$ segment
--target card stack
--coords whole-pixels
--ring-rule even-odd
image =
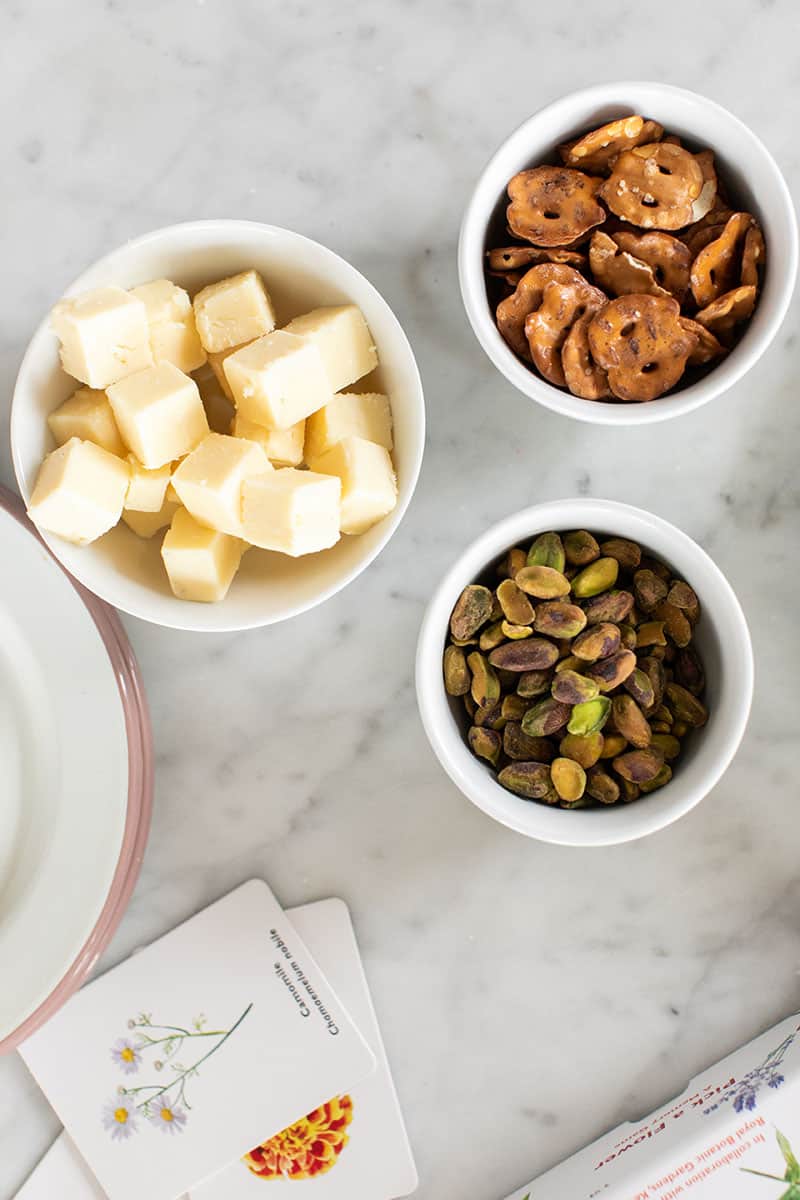
[[[326,900],[283,912],[265,882],[251,880],[81,990],[20,1048],[23,1058],[64,1125],[64,1131],[18,1193],[18,1200],[142,1200],[248,1200],[265,1195],[301,1198],[307,1191],[316,1200],[393,1200],[415,1191],[417,1175],[347,908],[339,899]]]

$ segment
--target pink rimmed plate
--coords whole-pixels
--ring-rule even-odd
[[[11,1050],[48,1019],[83,982],[116,929],[136,881],[148,833],[153,791],[153,756],[149,717],[136,662],[118,617],[111,608],[83,589],[59,566],[28,523],[20,499],[0,487],[0,757],[3,779],[0,795],[0,1053]]]

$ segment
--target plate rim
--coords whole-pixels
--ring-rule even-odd
[[[0,483],[0,508],[15,519],[40,542],[82,600],[97,629],[110,660],[119,691],[128,746],[128,794],[123,834],[116,866],[103,907],[86,941],[62,977],[46,998],[0,1041],[0,1056],[14,1049],[50,1018],[83,983],[114,934],[126,909],[139,875],[150,828],[154,789],[154,754],[150,716],[139,666],[119,617],[114,609],[80,584],[54,556],[27,517],[22,500]]]

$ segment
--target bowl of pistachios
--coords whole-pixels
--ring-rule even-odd
[[[652,513],[615,502],[583,498],[553,501],[517,512],[486,531],[459,556],[434,593],[423,621],[417,650],[416,677],[420,714],[433,749],[450,778],[473,803],[507,827],[545,842],[583,846],[621,843],[658,831],[692,809],[720,781],[744,735],[753,692],[753,657],[747,622],[729,582],[704,550],[685,533]]]

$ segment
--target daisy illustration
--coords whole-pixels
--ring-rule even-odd
[[[102,1120],[105,1128],[114,1140],[124,1140],[137,1130],[137,1113],[132,1101],[124,1095],[118,1094],[107,1102],[103,1109]]]
[[[141,1061],[141,1046],[127,1038],[119,1038],[110,1049],[111,1057],[115,1064],[126,1074],[132,1074],[137,1071]]]
[[[177,1103],[171,1102],[165,1095],[151,1102],[149,1119],[152,1124],[158,1127],[165,1133],[174,1134],[180,1132],[186,1123],[187,1117],[185,1110]]]

